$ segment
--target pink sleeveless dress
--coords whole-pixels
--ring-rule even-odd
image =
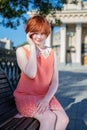
[[[14,92],[14,95],[17,108],[20,114],[27,117],[32,117],[35,112],[37,108],[36,104],[39,100],[43,98],[47,92],[50,86],[52,79],[53,73],[54,57],[54,52],[52,49],[48,57],[46,59],[41,53],[39,57],[37,57],[37,73],[35,78],[34,79],[30,79],[27,75],[22,72],[21,73],[20,79],[18,83],[17,87]],[[57,99],[56,99],[54,95],[49,104],[50,105],[50,109],[53,110],[58,110],[61,106]],[[28,50],[23,47],[23,48],[25,51],[27,57],[29,57],[30,53]]]

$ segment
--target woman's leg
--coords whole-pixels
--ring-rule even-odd
[[[33,117],[39,120],[40,124],[40,129],[38,130],[55,130],[55,126],[56,116],[52,111],[49,110],[47,111],[42,114],[35,113]]]
[[[55,113],[56,117],[56,123],[55,130],[65,130],[69,122],[69,118],[68,117],[63,109],[60,110],[54,111],[53,112]]]

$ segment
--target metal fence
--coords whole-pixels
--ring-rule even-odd
[[[16,86],[20,76],[20,70],[17,64],[16,57],[16,55],[15,50],[9,50],[1,48],[0,49],[0,69],[2,69],[6,74],[10,83],[13,90],[14,90]]]

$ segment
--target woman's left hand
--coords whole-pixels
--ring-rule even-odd
[[[37,103],[37,108],[36,113],[37,113],[41,114],[50,109],[49,102],[48,102],[43,99],[41,100]]]

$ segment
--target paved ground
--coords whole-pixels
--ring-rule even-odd
[[[87,67],[74,67],[72,68],[68,66],[69,67],[59,67],[59,88],[57,94],[56,92],[56,96],[66,111],[70,119],[70,122],[67,128],[67,130],[87,130]]]

